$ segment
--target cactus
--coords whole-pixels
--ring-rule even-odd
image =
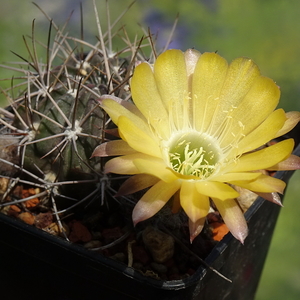
[[[0,110],[0,211],[16,217],[28,223],[73,242],[82,244],[90,250],[98,251],[117,260],[103,249],[112,248],[111,254],[119,247],[123,253],[128,253],[128,266],[133,266],[133,258],[131,248],[133,234],[138,243],[149,250],[151,246],[146,240],[145,235],[157,235],[160,231],[150,230],[147,221],[144,225],[133,228],[131,216],[133,208],[140,196],[140,192],[128,196],[114,197],[127,176],[122,176],[103,173],[105,158],[91,157],[96,147],[103,142],[115,138],[116,131],[108,116],[100,107],[97,99],[107,97],[131,101],[129,82],[135,65],[146,60],[153,64],[156,57],[151,33],[143,32],[145,37],[131,42],[123,28],[117,37],[114,32],[103,33],[99,24],[99,41],[93,45],[84,40],[69,36],[62,30],[44,12],[50,24],[49,35],[54,28],[55,32],[52,44],[49,37],[44,56],[48,59],[42,64],[36,49],[37,42],[32,35],[32,47],[25,41],[30,61],[17,54],[23,61],[23,68],[11,68],[21,73],[20,79],[24,81],[15,85],[12,89],[3,91],[10,103],[9,107]],[[169,205],[153,220],[165,230],[176,232],[181,238],[186,236],[185,229],[182,225],[188,221],[182,212],[172,215]],[[78,224],[84,225],[91,237],[88,243],[84,238],[79,240],[71,234]],[[114,35],[126,45],[119,52],[113,53],[110,49]],[[173,256],[180,261],[182,252],[191,255],[182,242],[177,242],[179,251]],[[174,244],[173,238],[165,238],[166,234],[160,234],[163,242],[167,241],[172,255]],[[156,278],[157,271],[148,265],[146,270]],[[204,240],[205,248],[212,247],[214,242]],[[23,89],[16,98],[12,96],[16,89]],[[198,268],[201,258],[193,263],[193,268]],[[76,46],[72,47],[70,42],[75,42]],[[84,47],[85,51],[75,52]],[[107,26],[111,31],[114,26]]]
[[[17,54],[25,63],[25,67],[17,69],[25,81],[13,87],[11,91],[3,91],[10,102],[10,107],[1,110],[0,163],[1,177],[8,182],[8,189],[2,192],[1,208],[13,204],[19,204],[32,198],[16,199],[12,195],[12,191],[17,183],[34,186],[39,189],[38,197],[43,198],[42,205],[49,201],[59,223],[61,213],[68,211],[82,203],[89,202],[95,199],[103,204],[105,192],[116,193],[110,183],[110,179],[102,173],[103,159],[95,157],[90,159],[93,149],[106,139],[106,130],[109,125],[108,118],[96,100],[103,94],[110,94],[126,100],[130,98],[128,83],[134,65],[137,60],[144,59],[140,47],[148,47],[154,42],[148,37],[134,43],[129,42],[125,30],[120,38],[125,43],[125,47],[116,54],[107,49],[107,44],[111,44],[114,33],[110,32],[103,34],[100,24],[98,28],[99,40],[95,45],[90,44],[83,40],[69,36],[54,23],[46,13],[42,11],[50,22],[48,43],[45,49],[46,63],[41,63],[37,51],[37,42],[34,35],[35,25],[33,21],[32,50],[24,38],[30,60],[24,59],[21,55]],[[15,100],[10,96],[16,88],[20,88],[25,87]],[[88,49],[75,54],[76,50],[84,47]],[[54,29],[55,35],[51,44],[51,33]],[[71,41],[76,43],[75,48],[71,46]],[[53,64],[59,59],[61,63],[57,65]],[[109,26],[109,30],[113,30],[113,26]],[[96,11],[96,19],[99,19]]]

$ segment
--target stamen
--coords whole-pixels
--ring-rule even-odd
[[[190,113],[190,103],[191,99],[188,93],[189,92],[184,92],[185,96],[183,98],[183,104],[179,106],[174,104],[176,100],[172,99],[169,100],[168,106],[169,118],[169,122],[170,132],[175,132],[181,129],[188,129],[192,128]]]
[[[172,169],[177,172],[183,175],[191,175],[196,176],[202,179],[209,177],[215,170],[219,160],[221,151],[218,148],[212,141],[209,137],[196,131],[190,131],[188,132],[178,132],[172,139],[169,144],[168,150],[168,154],[169,164]]]

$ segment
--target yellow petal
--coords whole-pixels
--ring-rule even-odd
[[[157,87],[162,100],[168,112],[171,116],[174,121],[177,128],[182,128],[183,124],[188,120],[184,120],[184,109],[185,101],[188,95],[188,83],[187,70],[185,62],[185,58],[183,52],[179,50],[168,50],[157,57],[154,67],[154,74]]]
[[[132,113],[136,115],[142,119],[144,119],[144,117],[142,114],[135,105],[131,102],[126,100],[122,100],[122,99],[112,95],[103,95],[95,101],[98,101],[101,105],[102,106],[106,106],[105,102],[106,102],[107,99],[109,99],[108,103],[112,100],[120,105],[125,108]]]
[[[136,159],[145,159],[149,158],[149,156],[141,153],[137,153],[135,154],[126,155],[110,159],[105,165],[105,173],[106,173],[126,174],[131,175],[140,173],[133,161]]]
[[[236,163],[231,163],[228,167],[230,170],[230,172],[241,172],[258,170],[263,169],[267,169],[272,166],[288,158],[291,153],[293,149],[294,143],[294,139],[289,139],[277,143],[269,147],[264,148],[264,149],[247,154],[243,155],[242,157],[238,159]]]
[[[242,100],[230,109],[227,115],[228,121],[225,128],[226,136],[224,135],[221,142],[221,147],[230,144],[232,138],[240,134],[246,135],[262,123],[277,106],[280,96],[280,90],[272,80],[265,77],[260,76],[256,78],[247,94],[243,98]]]
[[[131,120],[132,120],[133,123],[147,134],[151,134],[151,132],[148,124],[145,118],[142,118],[138,116],[138,114],[132,112],[126,108],[126,107],[111,99],[104,99],[101,103],[101,107],[105,110],[115,124],[118,126],[119,116],[124,116]]]
[[[260,76],[256,78],[247,94],[244,97],[242,101],[238,104],[237,108],[234,108],[231,115],[235,119],[240,120],[244,123],[245,129],[245,133],[247,134],[263,121],[276,107],[278,104],[280,96],[280,91],[278,86],[269,78]]]
[[[275,138],[276,134],[282,127],[286,121],[286,115],[283,109],[278,109],[269,115],[267,119],[244,138],[239,142],[237,151],[236,156],[240,154],[254,150],[265,144],[271,140]]]
[[[128,178],[125,182],[123,182],[116,195],[116,197],[131,194],[149,187],[157,183],[160,180],[157,178],[147,174],[138,174]]]
[[[233,128],[236,128],[237,121],[244,117],[244,115],[239,115],[237,120],[231,118],[232,113],[236,110],[243,101],[245,97],[252,87],[253,84],[258,77],[260,77],[260,73],[258,68],[253,61],[247,58],[237,58],[229,65],[225,80],[220,94],[217,108],[215,104],[211,104],[217,109],[213,117],[213,123],[210,128],[212,134],[215,133],[222,133],[228,126],[228,122],[234,122]]]
[[[118,122],[119,133],[123,140],[125,140],[131,148],[135,149],[136,151],[157,157],[161,157],[161,151],[159,146],[157,140],[155,140],[153,136],[150,136],[146,133],[140,128],[130,119],[124,116],[120,116]]]
[[[250,182],[240,181],[236,181],[230,182],[233,184],[249,190],[255,192],[270,193],[277,192],[282,194],[286,185],[282,180],[269,176],[261,174],[261,176],[255,180]]]
[[[133,162],[138,170],[139,170],[139,173],[143,173],[158,177],[159,178],[163,181],[166,182],[171,182],[178,179],[174,172],[173,172],[168,168],[167,167],[163,161],[153,157],[153,158],[150,157],[146,159],[137,159]]]
[[[228,185],[224,183],[211,181],[196,181],[195,184],[198,193],[211,197],[216,197],[222,200],[228,199],[231,198],[235,198],[239,196],[239,193],[233,189],[233,188]]]
[[[248,229],[246,221],[242,212],[236,201],[233,199],[228,199],[223,201],[217,198],[213,198],[213,200],[225,223],[232,234],[232,235],[242,243],[243,243],[248,234]]]
[[[240,172],[236,172],[238,173],[228,173],[217,175],[211,177],[211,180],[221,182],[226,182],[231,183],[231,181],[237,180],[250,181],[254,180],[260,176],[261,174],[262,173],[244,172],[246,173]]]
[[[138,202],[133,210],[132,217],[134,225],[138,223],[151,217],[159,211],[168,201],[176,192],[180,188],[181,182],[178,180],[171,183],[167,183],[160,181],[148,190]]]
[[[183,209],[189,218],[193,223],[197,222],[198,220],[207,216],[209,209],[210,205],[209,202],[209,198],[205,195],[199,193],[193,181],[187,181],[183,180],[182,185],[180,191],[180,202]]]
[[[294,128],[298,123],[300,119],[300,112],[294,111],[292,112],[287,112],[286,115],[287,119],[284,125],[277,133],[275,137],[277,137],[281,136],[285,134]]]
[[[152,69],[148,63],[142,63],[135,68],[134,74],[131,81],[131,91],[134,102],[139,109],[150,123],[160,134],[164,138],[168,138],[170,133],[169,130],[169,117],[166,109],[159,94],[154,77]]]
[[[196,129],[200,131],[206,131],[211,123],[214,119],[213,117],[220,100],[220,93],[223,86],[227,71],[228,66],[227,61],[216,53],[203,53],[199,59],[195,69],[193,77],[192,92],[192,97],[194,108],[194,112],[193,121]]]
[[[98,157],[114,156],[132,154],[137,152],[124,141],[122,140],[114,140],[109,142],[103,143],[96,147],[93,152],[91,157],[100,156]]]

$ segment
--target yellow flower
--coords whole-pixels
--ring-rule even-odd
[[[211,198],[232,234],[243,243],[247,233],[247,225],[242,212],[235,199],[240,195],[233,187],[238,186],[265,196],[269,200],[280,203],[278,194],[283,192],[285,185],[283,181],[264,174],[260,170],[300,169],[299,159],[291,155],[295,142],[291,139],[285,140],[268,147],[261,147],[271,140],[288,132],[296,125],[300,118],[300,113],[296,112],[285,113],[281,108],[274,111],[278,103],[280,95],[279,89],[271,79],[261,76],[258,68],[253,61],[247,58],[237,58],[229,66],[224,58],[215,53],[200,53],[194,50],[188,50],[184,53],[179,50],[168,50],[160,55],[153,66],[145,61],[136,67],[131,82],[131,90],[134,103],[126,101],[116,101],[107,97],[101,101],[101,105],[118,127],[118,131],[122,140],[110,141],[99,146],[95,150],[93,156],[117,156],[106,163],[105,172],[133,175],[121,187],[120,194],[128,194],[150,187],[138,202],[133,211],[133,220],[134,224],[149,218],[158,212],[172,196],[180,201],[181,206],[189,218],[190,237],[191,241],[201,232],[210,207]]]

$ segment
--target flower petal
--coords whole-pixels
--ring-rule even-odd
[[[192,243],[195,238],[200,234],[203,229],[205,223],[206,217],[206,216],[199,219],[195,222],[192,222],[190,218],[189,221],[189,227],[190,239],[190,243]]]
[[[156,84],[153,72],[151,66],[147,63],[142,63],[135,68],[134,74],[131,81],[131,91],[134,102],[139,109],[150,123],[160,134],[164,138],[168,138],[170,133],[169,130],[169,117],[167,111],[161,98],[158,90]]]
[[[104,168],[105,173],[126,174],[131,175],[140,173],[136,166],[135,167],[134,160],[137,159],[145,159],[149,158],[149,156],[141,153],[138,153],[134,154],[126,155],[110,159],[105,165],[105,170]]]
[[[168,201],[176,192],[180,188],[181,182],[178,180],[171,183],[167,183],[160,181],[148,190],[138,202],[133,210],[132,217],[134,225],[138,223],[151,217],[159,211]]]
[[[166,166],[164,162],[163,161],[153,157],[153,158],[150,157],[146,159],[135,159],[133,163],[139,171],[139,173],[143,173],[151,175],[159,178],[163,181],[168,183],[178,179],[178,175],[177,177],[173,171],[166,167]]]
[[[279,109],[271,113],[265,121],[247,135],[239,142],[238,147],[238,151],[234,154],[237,156],[240,154],[251,151],[265,144],[271,140],[275,137],[277,132],[282,128],[286,121],[286,115],[283,109]]]
[[[244,96],[243,100],[239,103],[237,107],[233,109],[231,115],[233,119],[240,120],[244,123],[245,128],[244,129],[245,134],[247,134],[256,127],[275,109],[278,104],[280,96],[280,91],[278,86],[269,78],[260,76],[256,78],[247,94]]]
[[[101,107],[106,111],[114,123],[118,126],[119,116],[124,116],[131,120],[138,127],[147,134],[151,134],[150,128],[148,123],[147,123],[146,119],[142,118],[141,118],[136,114],[127,109],[126,107],[111,99],[104,99],[101,103]]]
[[[275,165],[268,168],[268,170],[277,170],[275,171],[284,170],[296,170],[300,169],[300,157],[297,156],[292,154],[286,160],[282,161]]]
[[[189,89],[189,91],[192,91],[192,85],[193,77],[196,65],[198,61],[201,54],[200,52],[194,49],[189,49],[184,52],[184,54],[185,60],[187,73]]]
[[[219,182],[207,181],[196,181],[195,184],[198,193],[205,195],[209,197],[216,197],[222,200],[228,199],[231,198],[235,198],[239,196],[239,193],[233,189],[233,188],[228,185],[224,183]]]
[[[227,167],[230,168],[230,172],[239,172],[252,171],[262,169],[267,169],[272,166],[288,158],[291,153],[293,149],[294,143],[294,139],[289,139],[277,143],[269,147],[264,148],[261,150],[246,154],[241,157],[237,160],[236,164],[232,163]]]
[[[265,199],[266,200],[279,205],[282,206],[283,206],[281,202],[281,199],[278,193],[275,192],[271,193],[264,193],[256,192],[257,195]]]
[[[271,79],[261,76],[256,78],[247,94],[244,97],[241,102],[232,107],[229,111],[226,117],[228,121],[224,131],[224,135],[221,139],[221,147],[225,147],[232,142],[232,137],[239,137],[239,135],[246,135],[263,122],[268,115],[272,113],[279,101],[280,93],[279,89]]]
[[[287,112],[286,115],[287,119],[283,127],[279,130],[274,138],[281,136],[285,134],[294,128],[298,123],[300,119],[300,112],[294,111],[292,112]]]
[[[183,209],[191,221],[192,223],[196,223],[199,219],[204,218],[207,216],[209,209],[210,205],[209,202],[209,198],[205,195],[199,193],[193,181],[182,181],[182,183],[180,191],[180,203]]]
[[[201,55],[202,54],[198,51],[194,49],[189,49],[184,52],[185,64],[186,62],[187,75],[188,77],[193,76],[195,69],[197,63]]]
[[[137,106],[132,103],[132,102],[124,100],[118,97],[111,95],[101,95],[100,98],[99,98],[95,100],[99,102],[104,106],[106,105],[102,103],[104,102],[104,100],[108,99],[112,100],[116,102],[122,106],[135,115],[136,115],[142,119],[144,119],[144,117],[142,113],[138,110]]]
[[[240,241],[242,243],[243,243],[248,234],[248,229],[246,221],[242,212],[236,201],[233,199],[228,199],[223,201],[217,198],[212,199],[221,215],[225,223],[234,237]]]
[[[184,55],[182,51],[173,49],[174,50],[169,50],[159,55],[154,65],[154,74],[157,87],[162,100],[169,114],[173,119],[177,128],[182,128],[183,124],[188,120],[184,120],[183,108],[186,100],[188,96],[188,84],[187,69]]]
[[[114,137],[116,137],[120,139],[120,135],[119,134],[117,126],[116,128],[111,128],[107,129],[109,128],[103,130],[105,133]]]
[[[203,53],[200,57],[196,66],[193,77],[192,90],[192,97],[194,109],[193,123],[196,129],[203,132],[207,130],[210,125],[214,120],[214,115],[220,100],[220,95],[227,72],[228,65],[226,60],[216,53]]]
[[[255,63],[251,60],[247,58],[237,58],[229,65],[225,80],[221,90],[218,102],[218,107],[214,103],[213,105],[216,109],[210,129],[211,133],[216,133],[220,134],[226,129],[225,133],[231,135],[232,140],[231,130],[228,131],[228,124],[231,125],[229,129],[233,128],[236,129],[237,123],[240,119],[244,117],[245,112],[234,119],[230,116],[240,107],[240,104],[244,102],[245,97],[252,87],[256,79],[260,77],[260,73],[258,68]],[[255,101],[251,98],[251,102]],[[230,123],[233,122],[233,125]]]
[[[221,182],[225,182],[229,183],[232,181],[237,180],[250,181],[254,180],[260,176],[261,174],[262,173],[244,172],[246,173],[238,172],[236,173],[228,173],[217,175],[211,177],[211,180]]]
[[[128,144],[131,147],[137,151],[143,153],[153,156],[157,157],[161,157],[162,153],[157,141],[151,136],[146,133],[140,128],[130,119],[124,116],[120,116],[118,122],[118,126],[120,135]]]
[[[120,196],[132,194],[138,191],[142,190],[151,186],[155,184],[159,181],[159,178],[146,174],[138,174],[128,178],[120,187],[115,197]]]
[[[93,152],[91,157],[99,156],[100,157],[114,156],[131,154],[136,153],[136,151],[128,145],[128,143],[122,140],[115,140],[104,143],[103,143],[96,147]]]
[[[270,193],[277,192],[282,194],[284,189],[286,185],[282,180],[266,175],[261,174],[261,176],[260,177],[253,181],[248,182],[242,181],[232,181],[231,183],[254,192]]]

